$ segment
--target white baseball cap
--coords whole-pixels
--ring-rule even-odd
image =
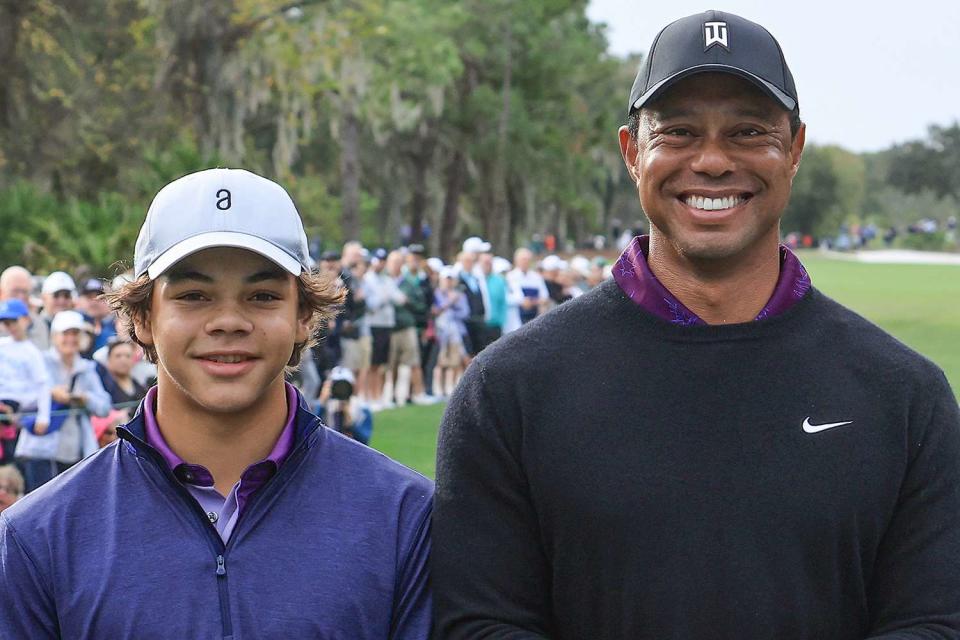
[[[470,237],[465,240],[462,247],[462,251],[470,253],[485,253],[490,251],[493,246],[489,243],[484,241],[479,237],[473,236],[475,237]]]
[[[88,330],[88,325],[81,313],[71,310],[66,310],[57,313],[52,320],[50,329],[52,333],[62,333],[68,330],[74,329],[81,330]]]
[[[545,271],[549,271],[560,270],[563,262],[558,256],[554,255],[547,255],[541,262],[541,269]]]
[[[497,256],[493,258],[492,269],[494,273],[502,274],[507,272],[512,269],[512,265],[510,261],[503,257]]]
[[[436,272],[440,272],[443,268],[445,266],[443,260],[438,257],[432,257],[427,259],[426,263],[432,271]]]
[[[352,371],[348,368],[341,366],[336,366],[331,371],[330,376],[330,380],[334,382],[339,381],[346,381],[351,384],[355,384],[355,379]]]
[[[41,290],[42,294],[52,294],[62,290],[70,291],[72,295],[76,296],[76,286],[74,281],[70,275],[62,271],[55,271],[48,275],[44,281]]]
[[[246,170],[217,168],[189,174],[165,186],[153,200],[137,240],[134,258],[134,273],[137,278],[146,273],[153,280],[183,258],[209,247],[237,247],[255,252],[274,262],[295,276],[310,268],[308,243],[299,214],[290,196],[280,185]]]
[[[458,271],[454,267],[450,266],[444,266],[439,272],[440,278],[443,279],[447,278],[452,279],[456,279],[458,276]]]

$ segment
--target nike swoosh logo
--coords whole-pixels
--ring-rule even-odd
[[[829,423],[818,425],[814,425],[810,423],[810,419],[808,416],[804,421],[802,427],[804,432],[812,434],[820,432],[829,429],[850,424],[854,421],[849,421]]]

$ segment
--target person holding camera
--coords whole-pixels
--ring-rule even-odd
[[[365,444],[369,442],[372,429],[372,415],[362,400],[356,393],[356,380],[351,370],[344,366],[337,366],[331,370],[330,375],[321,388],[319,399],[323,409],[322,416],[329,427],[345,436]]]
[[[24,471],[27,492],[33,491],[86,456],[99,450],[89,415],[106,416],[111,408],[110,395],[105,391],[92,361],[80,356],[80,334],[87,326],[80,312],[69,310],[59,312],[53,319],[51,325],[51,349],[44,354],[44,362],[51,386],[50,393],[52,400],[49,425],[43,425],[39,419],[33,424],[26,420],[21,421],[23,428],[14,453]]]

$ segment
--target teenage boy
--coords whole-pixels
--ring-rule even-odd
[[[161,189],[150,208],[135,249],[135,280],[109,296],[131,335],[158,365],[158,379],[130,423],[118,429],[119,439],[0,515],[0,578],[8,600],[0,610],[0,638],[426,638],[429,634],[430,600],[427,578],[432,487],[427,479],[324,427],[283,376],[298,360],[319,321],[330,316],[343,297],[330,278],[309,272],[307,240],[293,201],[279,185],[243,170],[213,169],[186,176]]]

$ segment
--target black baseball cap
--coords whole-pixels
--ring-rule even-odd
[[[799,108],[795,84],[778,42],[764,27],[734,14],[712,10],[676,20],[662,29],[655,38],[642,64],[631,90],[628,115],[652,100],[679,80],[700,72],[725,72],[739,76],[753,83],[788,111]]]
[[[81,289],[81,294],[101,294],[105,292],[104,282],[98,279],[92,278],[85,281]]]
[[[341,254],[336,251],[329,250],[323,252],[320,257],[320,261],[336,261],[341,259]]]

